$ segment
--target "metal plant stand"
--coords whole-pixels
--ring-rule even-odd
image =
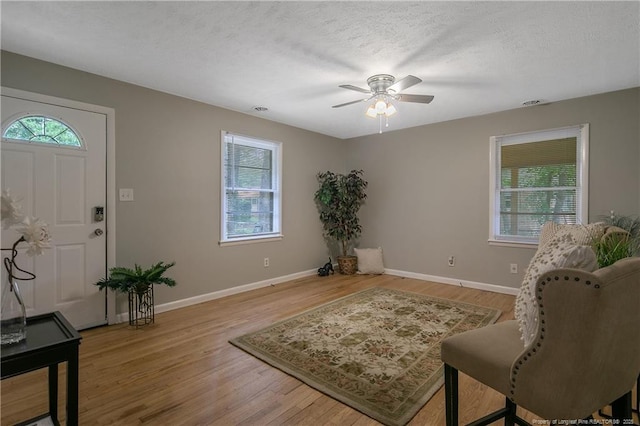
[[[128,295],[129,309],[129,325],[137,328],[154,322],[154,303],[153,286],[152,284],[148,286],[147,290],[141,293],[133,291],[129,291]]]

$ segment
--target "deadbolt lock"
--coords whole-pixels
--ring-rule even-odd
[[[96,222],[100,222],[104,220],[104,207],[98,206],[97,205],[94,209],[94,221]]]

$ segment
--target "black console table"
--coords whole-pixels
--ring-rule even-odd
[[[58,363],[67,362],[67,389],[66,424],[70,426],[78,426],[78,393],[79,347],[81,336],[64,317],[59,311],[27,318],[27,339],[15,344],[2,346],[1,351],[1,380],[42,368],[48,367],[49,411],[48,415],[55,425],[59,424],[57,417],[58,385]],[[39,420],[47,415],[34,418]]]

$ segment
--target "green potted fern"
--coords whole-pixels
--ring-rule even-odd
[[[353,170],[346,175],[333,173],[329,171],[320,173],[317,176],[319,187],[314,196],[320,215],[325,237],[336,240],[341,246],[341,256],[337,257],[340,273],[345,274],[354,274],[357,269],[357,258],[348,254],[350,243],[360,236],[362,230],[357,213],[367,197],[365,190],[368,184],[362,177],[363,170]]]
[[[617,261],[624,258],[640,255],[640,218],[636,216],[616,215],[612,212],[610,216],[600,217],[609,228],[604,237],[594,242],[594,250],[596,254],[598,263],[601,268],[611,265]]]
[[[95,283],[101,290],[107,288],[114,291],[128,294],[129,302],[129,324],[137,326],[149,324],[154,322],[153,284],[162,284],[172,287],[176,285],[175,279],[163,276],[168,269],[175,265],[175,262],[167,263],[159,262],[146,269],[142,269],[141,265],[135,264],[134,268],[118,267],[111,268],[109,276]]]

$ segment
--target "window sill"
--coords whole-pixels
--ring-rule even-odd
[[[489,245],[494,246],[531,249],[537,249],[539,243],[535,242],[513,241],[490,239],[488,241]]]
[[[278,241],[282,240],[284,236],[281,234],[275,234],[275,235],[248,237],[239,239],[227,240],[219,241],[219,245],[222,247],[227,246],[231,246],[249,244],[269,242]]]

